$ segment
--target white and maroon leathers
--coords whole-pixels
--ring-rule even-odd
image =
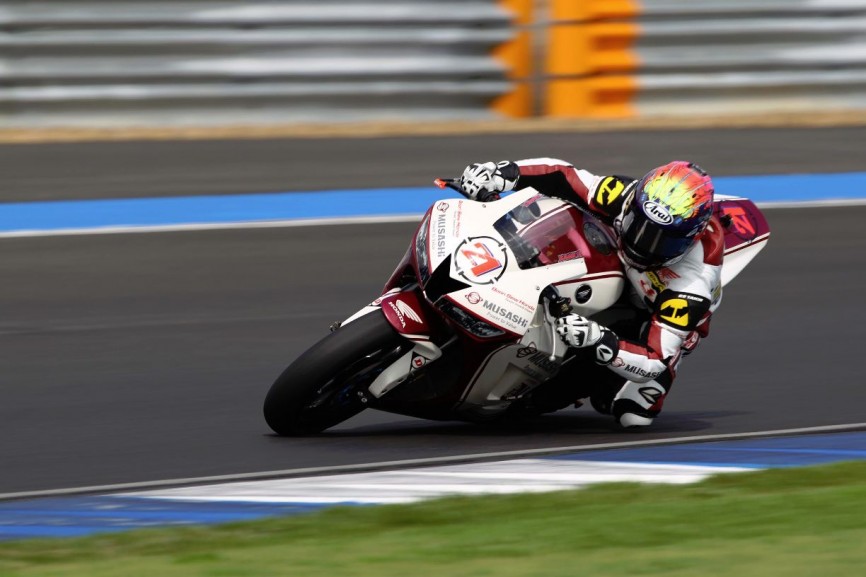
[[[623,263],[630,285],[630,298],[634,306],[648,310],[651,315],[638,340],[619,338],[611,333],[599,343],[613,350],[613,355],[596,355],[599,359],[608,356],[610,370],[626,381],[615,396],[611,410],[624,426],[648,425],[659,412],[675,377],[682,355],[691,352],[708,333],[710,318],[721,302],[721,268],[724,249],[724,231],[715,216],[680,261],[669,266],[655,270],[642,271]],[[596,175],[559,159],[539,158],[519,161],[509,167],[501,167],[502,172],[519,171],[519,175],[506,174],[507,178],[516,180],[516,189],[532,187],[549,196],[560,198],[594,214],[617,232],[633,179],[625,177]]]

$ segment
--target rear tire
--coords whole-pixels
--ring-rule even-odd
[[[270,388],[263,406],[265,419],[273,431],[282,436],[297,436],[317,433],[336,425],[361,412],[366,407],[362,397],[367,388],[386,367],[408,349],[409,343],[396,332],[381,313],[373,312],[343,326],[326,336],[287,367]]]

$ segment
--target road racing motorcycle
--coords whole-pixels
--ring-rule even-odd
[[[275,433],[288,436],[314,434],[338,424],[368,408],[427,419],[483,422],[504,420],[555,411],[592,395],[597,365],[566,347],[555,332],[555,318],[573,312],[613,327],[617,314],[634,308],[619,306],[626,283],[613,230],[588,212],[527,187],[491,203],[452,197],[435,202],[425,213],[404,257],[388,280],[380,297],[342,322],[286,368],[271,386],[264,403],[264,418]],[[748,199],[716,195],[714,213],[726,230],[722,284],[727,284],[764,248],[770,230],[760,210]],[[437,185],[462,192],[453,180],[438,179]],[[568,379],[557,378],[568,364]]]

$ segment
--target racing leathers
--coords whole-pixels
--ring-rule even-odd
[[[638,317],[643,322],[626,338],[605,327],[585,332],[595,350],[595,362],[608,367],[616,376],[612,403],[592,403],[599,411],[612,413],[624,427],[649,425],[659,413],[675,378],[682,356],[691,352],[708,333],[711,316],[721,302],[721,268],[724,250],[724,232],[718,218],[712,217],[706,229],[698,235],[692,245],[678,262],[655,270],[640,270],[631,266],[622,258],[625,274],[629,282],[627,298],[631,306],[644,313]],[[621,176],[599,176],[558,159],[540,158],[514,162],[486,163],[497,176],[486,189],[482,180],[479,197],[495,188],[504,191],[532,187],[546,195],[562,199],[596,216],[617,234],[634,179]],[[595,323],[577,316],[579,322]],[[574,346],[586,345],[569,341]]]

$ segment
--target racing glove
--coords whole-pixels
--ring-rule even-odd
[[[460,186],[470,199],[480,201],[495,200],[499,193],[513,190],[519,177],[519,167],[512,161],[502,161],[498,163],[490,162],[472,164],[466,167],[460,179]]]
[[[596,363],[606,365],[613,361],[619,349],[617,337],[613,332],[593,321],[576,314],[570,314],[556,319],[556,331],[564,342],[571,347],[580,348],[594,347]]]

